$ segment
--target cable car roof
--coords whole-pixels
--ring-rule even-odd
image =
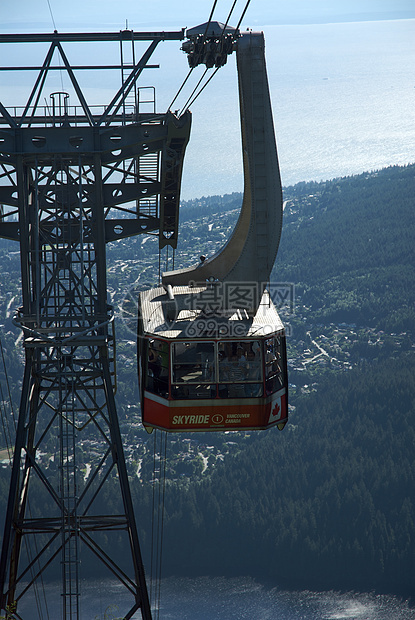
[[[164,287],[160,287],[140,292],[140,304],[143,335],[172,339],[229,338],[234,339],[258,337],[265,337],[272,334],[284,333],[284,327],[267,290],[263,294],[255,316],[250,316],[244,308],[232,308],[226,311],[222,309],[220,314],[207,314],[198,303],[206,294],[206,299],[212,289],[209,285],[192,287],[186,286],[172,287],[173,296],[169,298]]]
[[[206,35],[206,37],[218,36],[222,36],[225,34],[232,34],[236,32],[236,29],[232,27],[216,21],[210,21],[191,28],[186,30],[186,36],[189,38],[194,37],[200,35]]]

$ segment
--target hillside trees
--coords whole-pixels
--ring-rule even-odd
[[[318,322],[351,322],[368,325],[389,331],[401,331],[415,333],[415,255],[413,242],[415,181],[414,166],[386,168],[376,173],[339,179],[329,182],[300,184],[285,191],[288,203],[285,213],[283,230],[278,257],[271,278],[275,281],[291,281],[297,287],[304,304],[311,306],[313,319]]]
[[[288,340],[289,358],[308,345],[307,334],[317,323],[356,323],[354,340],[346,347],[347,326],[342,329],[342,351],[352,354],[354,370],[345,372],[316,369],[311,380],[304,373],[290,371],[290,383],[298,383],[298,390],[291,389],[290,402],[295,409],[285,430],[236,435],[198,435],[198,441],[216,449],[206,453],[208,468],[204,470],[197,448],[183,455],[183,436],[169,438],[166,495],[164,566],[167,573],[252,575],[290,586],[372,589],[410,594],[414,592],[414,430],[413,426],[415,366],[413,358],[414,310],[414,227],[413,206],[415,166],[389,168],[375,173],[320,183],[302,183],[284,190],[286,205],[282,240],[272,280],[295,283],[297,311],[290,318],[293,334]],[[148,555],[151,538],[152,466],[151,441],[138,423],[138,393],[136,373],[134,295],[130,322],[117,320],[118,411],[126,443],[135,442],[134,463],[129,463],[142,543]],[[184,204],[181,213],[182,231],[175,266],[194,264],[200,247],[209,255],[225,242],[237,219],[242,196],[236,194],[226,197],[209,197]],[[156,238],[148,237],[121,241],[108,245],[108,281],[117,314],[127,291],[135,291],[136,281],[144,273],[138,285],[144,287],[157,280]],[[0,282],[2,341],[6,351],[7,368],[16,411],[22,371],[22,341],[11,320],[11,311],[19,305],[19,261],[14,244],[0,240],[0,255],[4,261]],[[8,489],[8,469],[0,471],[0,505],[5,505]],[[300,387],[315,380],[316,391],[305,395]],[[229,440],[238,441],[238,449],[224,457]],[[102,499],[102,510],[111,500],[111,484]],[[6,395],[4,371],[0,363],[0,378]],[[323,346],[333,354],[334,338]],[[147,448],[138,455],[138,438]],[[406,332],[399,340],[392,338],[392,333]],[[141,480],[135,475],[141,458]],[[375,330],[385,330],[381,342]],[[193,245],[195,236],[201,240],[196,249]]]
[[[414,517],[415,459],[413,449],[415,434],[412,422],[415,387],[415,360],[410,354],[405,360],[385,361],[374,366],[327,378],[317,392],[298,402],[293,424],[282,433],[271,430],[249,445],[245,450],[218,467],[208,481],[199,483],[189,493],[183,490],[180,513],[173,509],[179,490],[168,494],[166,522],[166,565],[171,572],[181,570],[214,574],[252,574],[277,581],[317,588],[377,588],[407,594],[411,592],[415,567]]]

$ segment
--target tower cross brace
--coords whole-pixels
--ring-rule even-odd
[[[0,609],[5,611],[7,620],[20,618],[19,609],[41,581],[60,573],[62,619],[80,619],[82,603],[82,560],[89,555],[122,584],[130,601],[122,617],[150,619],[151,614],[133,504],[114,396],[116,388],[116,364],[113,308],[107,303],[106,242],[152,231],[160,233],[160,247],[177,244],[178,199],[183,158],[190,131],[190,112],[179,119],[171,113],[141,112],[139,79],[157,45],[164,40],[182,40],[184,32],[140,33],[127,32],[32,35],[0,35],[0,44],[22,42],[50,44],[42,67],[18,67],[39,72],[25,106],[9,109],[0,102],[0,236],[20,243],[22,303],[13,321],[23,330],[25,363],[7,510],[0,562]],[[121,86],[107,106],[89,106],[75,73],[92,65],[72,67],[63,45],[73,42],[119,41],[121,53]],[[54,91],[47,105],[39,104],[50,71],[57,70],[56,55],[68,76],[78,105],[71,106],[67,92]],[[89,444],[99,456],[86,476],[80,446]],[[136,42],[150,42],[140,59],[135,58]],[[132,46],[132,60],[127,66],[125,46]],[[47,468],[40,456],[54,451]],[[113,500],[111,510],[105,505],[109,494]]]

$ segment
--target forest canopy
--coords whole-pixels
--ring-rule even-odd
[[[271,281],[289,283],[295,292],[294,307],[283,313],[288,333],[290,422],[282,433],[274,429],[262,433],[202,434],[169,437],[167,447],[163,566],[166,574],[249,575],[290,587],[374,589],[406,595],[414,595],[415,561],[414,524],[415,430],[413,420],[415,405],[415,297],[414,224],[415,164],[318,183],[301,183],[284,189],[285,204],[283,234]],[[124,239],[108,246],[107,265],[109,295],[117,313],[118,412],[145,557],[150,553],[154,459],[153,442],[140,425],[135,344],[137,290],[157,283],[154,238]],[[176,268],[197,263],[200,253],[211,255],[224,244],[235,225],[241,205],[240,193],[188,201],[182,205]],[[20,303],[18,247],[0,239],[0,321],[5,363],[0,363],[1,411],[10,419],[9,392],[17,412],[23,365],[22,337],[12,323],[12,313]],[[87,481],[88,463],[96,458],[87,441],[79,447],[80,465]],[[0,505],[6,505],[10,470],[6,463],[0,469]],[[13,426],[1,426],[0,442],[3,458],[13,442]],[[40,488],[33,511],[38,516],[51,500]],[[104,509],[113,505],[110,480],[100,500]],[[53,437],[43,458],[45,467],[52,467]],[[95,564],[88,560],[82,564],[83,576],[94,574]],[[3,528],[4,513],[0,511],[0,534]]]

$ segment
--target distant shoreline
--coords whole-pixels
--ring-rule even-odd
[[[382,14],[365,13],[361,14],[352,13],[341,15],[317,16],[311,19],[305,17],[301,19],[295,19],[288,17],[277,22],[273,21],[268,22],[266,19],[262,19],[258,24],[261,23],[261,27],[278,26],[292,26],[334,24],[367,22],[390,21],[412,20],[415,19],[415,11],[398,11],[396,12],[389,12]]]

